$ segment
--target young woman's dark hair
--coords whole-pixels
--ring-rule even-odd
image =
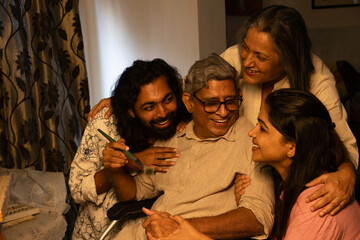
[[[141,86],[149,84],[157,78],[161,76],[165,77],[170,88],[174,94],[177,104],[177,109],[172,128],[174,135],[175,133],[177,124],[182,121],[188,121],[190,116],[182,102],[182,85],[181,78],[177,70],[161,59],[155,59],[151,61],[146,61],[140,60],[134,61],[133,65],[127,68],[121,75],[116,84],[111,97],[111,103],[116,121],[117,130],[121,137],[125,139],[127,144],[133,152],[138,152],[150,147],[148,139],[154,136],[149,136],[149,130],[141,123],[139,119],[130,117],[128,109],[131,109],[135,112],[134,106],[140,91]]]
[[[313,73],[314,69],[311,56],[311,41],[309,37],[306,25],[301,15],[294,8],[278,5],[273,5],[260,10],[249,18],[243,25],[239,33],[239,42],[241,48],[249,28],[255,27],[262,32],[267,33],[271,36],[275,43],[278,53],[280,57],[280,61],[289,80],[291,88],[308,91],[310,87],[310,75]]]
[[[283,135],[285,141],[292,141],[296,143],[296,149],[286,180],[282,182],[279,175],[275,176],[275,182],[282,184],[276,184],[276,221],[275,226],[277,239],[282,239],[286,231],[291,210],[300,194],[305,188],[305,184],[324,173],[337,171],[337,167],[343,162],[343,159],[348,159],[348,153],[345,147],[334,128],[335,127],[326,108],[315,96],[308,92],[291,89],[282,89],[272,92],[266,99],[266,104],[270,123]],[[278,199],[282,191],[283,193],[282,200]]]

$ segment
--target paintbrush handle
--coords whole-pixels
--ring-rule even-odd
[[[134,155],[129,151],[127,150],[119,150],[124,153],[127,158],[134,162],[140,167],[141,167],[143,170],[144,166],[140,160]],[[117,142],[107,134],[100,129],[97,130],[106,138],[111,142]]]

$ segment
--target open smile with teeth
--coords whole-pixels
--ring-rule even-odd
[[[212,119],[214,122],[219,123],[224,123],[228,121],[228,119]]]
[[[253,142],[253,147],[251,148],[255,149],[259,149],[259,145],[258,145],[254,143]]]
[[[166,120],[162,122],[156,122],[157,125],[166,125],[169,121],[169,119]]]
[[[253,71],[253,70],[246,69],[247,72],[251,74],[253,74],[257,73],[257,71]]]

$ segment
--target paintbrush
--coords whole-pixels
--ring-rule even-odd
[[[154,168],[150,167],[148,167],[144,166],[140,160],[134,155],[129,151],[127,150],[119,150],[124,153],[125,156],[136,164],[142,169],[143,169],[144,173],[148,175],[154,174]],[[111,142],[116,142],[116,141],[103,131],[100,129],[97,130],[106,138]]]

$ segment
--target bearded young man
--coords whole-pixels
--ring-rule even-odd
[[[89,122],[86,128],[80,145],[71,166],[69,185],[72,197],[79,206],[79,213],[76,220],[72,239],[97,239],[110,223],[107,217],[107,212],[118,200],[113,188],[113,175],[119,167],[124,167],[128,172],[140,170],[138,166],[126,160],[122,162],[111,163],[111,156],[107,165],[103,165],[102,152],[108,140],[99,133],[99,128],[116,140],[121,138],[126,140],[127,145],[137,158],[146,166],[154,167],[154,171],[165,172],[169,171],[167,167],[176,164],[172,161],[164,161],[163,159],[175,158],[179,156],[176,148],[158,147],[152,147],[157,139],[168,139],[175,134],[178,123],[189,119],[190,115],[181,101],[182,91],[180,76],[176,69],[159,58],[152,61],[145,61],[137,60],[123,72],[117,82],[111,98],[111,105],[114,111],[113,115],[109,119],[104,118],[106,107],[97,113],[94,119]],[[121,151],[113,151],[114,159]]]

